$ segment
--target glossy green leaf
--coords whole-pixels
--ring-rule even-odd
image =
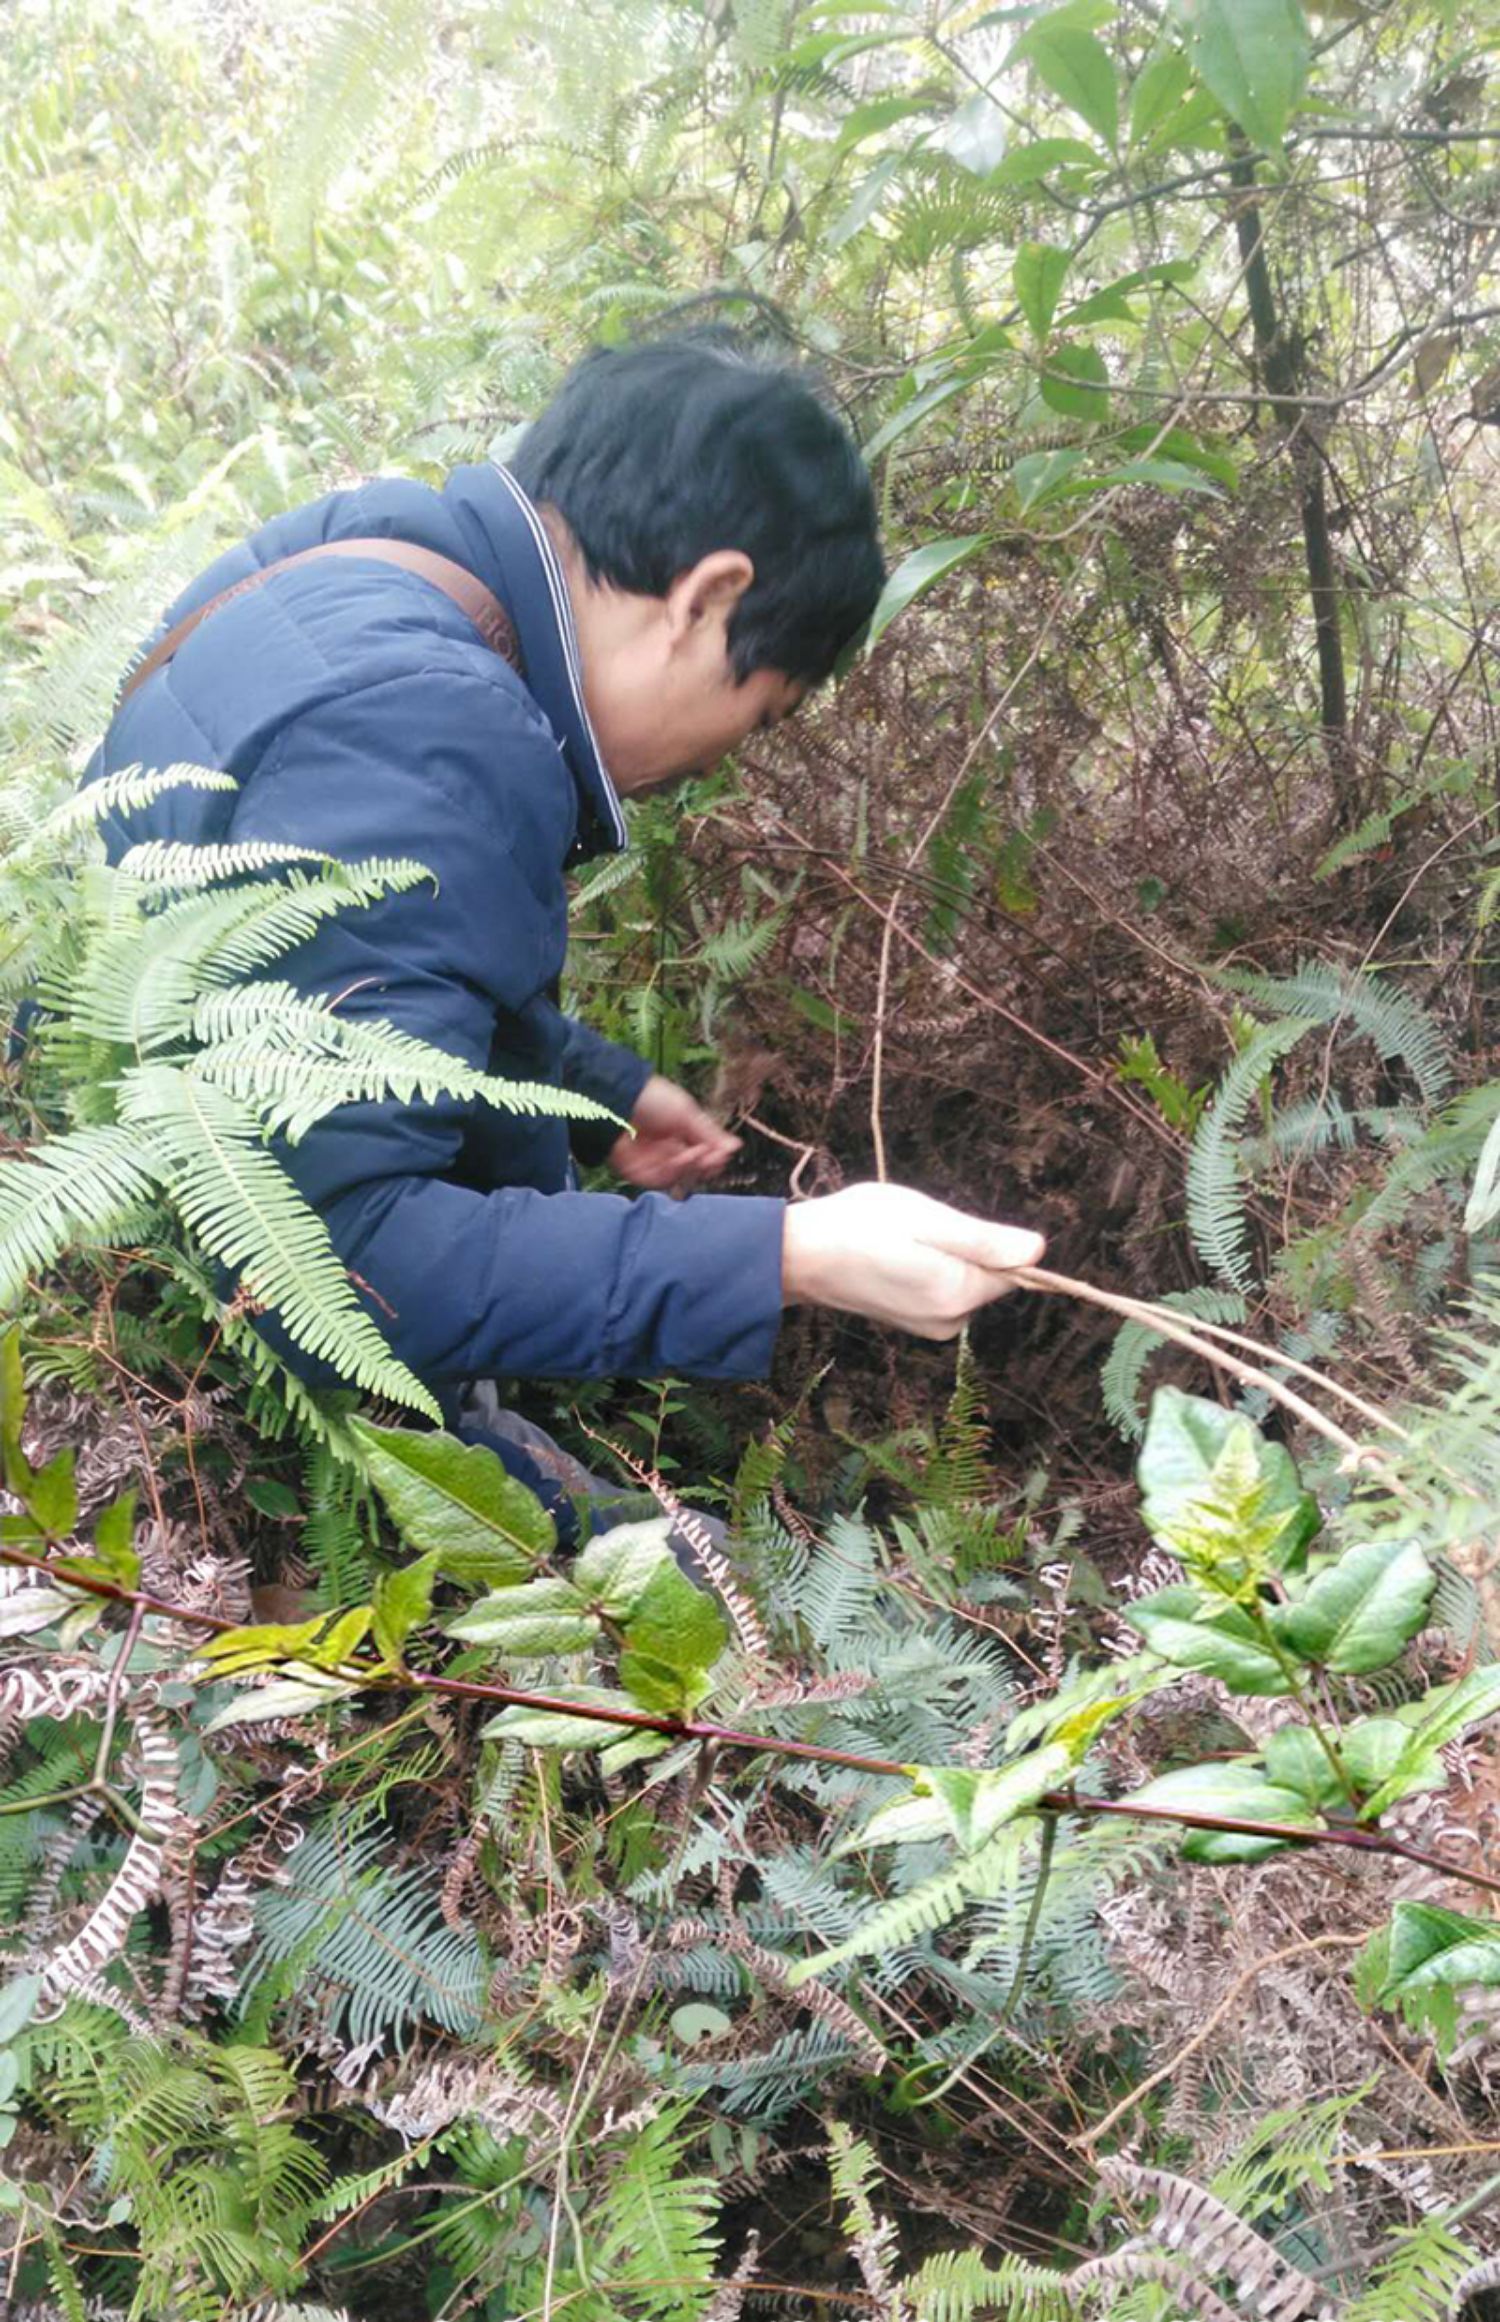
[[[1153,1399],[1137,1471],[1143,1495],[1142,1514],[1153,1534],[1174,1550],[1185,1533],[1215,1501],[1215,1473],[1227,1443],[1235,1431],[1247,1431],[1254,1446],[1254,1463],[1262,1495],[1255,1513],[1256,1522],[1281,1519],[1271,1558],[1283,1570],[1294,1566],[1322,1524],[1316,1501],[1302,1488],[1294,1462],[1285,1448],[1264,1438],[1248,1419],[1207,1400],[1169,1386],[1158,1389]]]
[[[1034,336],[1040,340],[1046,336],[1072,261],[1072,252],[1059,246],[1040,242],[1023,242],[1016,251],[1012,267],[1013,294]]]
[[[1098,172],[1103,165],[1097,149],[1076,138],[1066,137],[1028,138],[1012,150],[990,174],[987,182],[994,186],[1016,186],[1034,183],[1056,170],[1086,166]]]
[[[359,1690],[356,1685],[322,1675],[309,1667],[298,1674],[288,1674],[242,1695],[212,1716],[203,1729],[207,1735],[235,1727],[312,1713],[325,1708]]]
[[[883,155],[863,180],[839,217],[828,229],[827,241],[832,249],[839,249],[865,227],[878,211],[886,193],[901,166],[903,156],[894,153]]]
[[[1435,1769],[1441,1775],[1440,1750],[1470,1728],[1500,1714],[1500,1662],[1477,1668],[1453,1683],[1432,1690],[1419,1701],[1399,1707],[1388,1721],[1405,1730],[1407,1742],[1366,1800],[1362,1815],[1373,1819],[1406,1794],[1437,1786],[1428,1778]]]
[[[131,1488],[105,1508],[94,1521],[93,1542],[95,1559],[122,1585],[133,1588],[138,1585],[140,1574],[140,1557],[133,1544],[137,1494]]]
[[[1442,1786],[1445,1777],[1438,1749],[1415,1741],[1409,1727],[1396,1716],[1372,1716],[1354,1721],[1339,1738],[1340,1756],[1365,1803],[1363,1813],[1368,1818],[1373,1800],[1379,1796],[1388,1804],[1399,1798]]]
[[[300,1512],[300,1502],[298,1496],[288,1485],[275,1478],[250,1478],[244,1486],[245,1498],[258,1513],[273,1519],[284,1520],[296,1517]]]
[[[1174,460],[1145,458],[1122,464],[1101,472],[1097,479],[1099,485],[1147,483],[1172,492],[1190,491],[1220,497],[1219,487],[1207,477],[1192,468]]]
[[[1232,455],[1216,446],[1207,444],[1183,428],[1173,428],[1163,433],[1159,426],[1145,423],[1123,431],[1112,439],[1112,448],[1153,458],[1164,458],[1202,471],[1227,488],[1233,488],[1238,480],[1238,468]]]
[[[1321,1817],[1296,1790],[1281,1787],[1252,1765],[1234,1761],[1186,1767],[1164,1774],[1129,1796],[1125,1803],[1179,1812],[1280,1824],[1296,1828],[1321,1828]],[[1255,1861],[1280,1850],[1283,1840],[1247,1834],[1192,1831],[1185,1837],[1183,1850],[1189,1859],[1207,1862]]]
[[[1147,59],[1133,83],[1131,94],[1129,135],[1131,144],[1141,143],[1171,115],[1187,92],[1191,79],[1191,68],[1185,55],[1177,47],[1162,47]]]
[[[429,1618],[438,1565],[437,1552],[431,1552],[399,1568],[379,1575],[375,1585],[373,1608],[373,1637],[382,1658],[399,1664],[408,1637]]]
[[[0,1597],[0,1638],[31,1634],[49,1626],[77,1606],[78,1599],[39,1582],[17,1588]]]
[[[555,1544],[555,1526],[542,1503],[506,1470],[496,1453],[481,1445],[466,1445],[446,1433],[386,1428],[357,1417],[350,1424],[364,1455],[368,1473],[407,1544],[419,1552],[435,1551],[441,1572],[458,1581],[481,1586],[524,1578]]]
[[[533,1747],[596,1749],[620,1740],[624,1729],[617,1719],[569,1716],[566,1711],[539,1710],[517,1705],[506,1708],[481,1728],[484,1738],[517,1741]],[[572,1686],[549,1688],[551,1699],[604,1710],[636,1711],[639,1705],[622,1692],[598,1687]]]
[[[1199,1590],[1179,1585],[1122,1606],[1123,1617],[1141,1633],[1150,1649],[1175,1666],[1193,1669],[1221,1678],[1233,1693],[1274,1697],[1291,1691],[1291,1680],[1272,1651],[1261,1639],[1249,1616],[1237,1606],[1219,1606],[1209,1610]]]
[[[691,1583],[671,1559],[647,1582],[625,1627],[625,1645],[619,1664],[621,1680],[639,1705],[675,1716],[687,1716],[705,1698],[709,1689],[709,1671],[729,1640],[727,1624],[717,1601]]]
[[[889,93],[871,99],[853,109],[843,120],[835,147],[835,156],[842,156],[870,138],[901,121],[917,116],[930,115],[935,109],[933,97]]]
[[[1076,24],[1046,16],[1029,28],[1013,49],[1012,58],[1029,60],[1043,84],[1086,121],[1107,146],[1113,147],[1118,137],[1118,95],[1114,65],[1107,50],[1093,33]]]
[[[1311,46],[1301,0],[1174,0],[1192,66],[1225,113],[1256,144],[1273,149],[1280,146],[1291,113],[1306,85],[1311,59]]]
[[[663,1517],[617,1526],[590,1539],[572,1565],[570,1579],[577,1596],[614,1621],[626,1620],[637,1610],[646,1587],[664,1567],[674,1563],[668,1541],[672,1520]]]
[[[722,2039],[733,2030],[733,2020],[721,2010],[705,2002],[689,2002],[674,2010],[669,2020],[669,2027],[674,2038],[683,2046],[692,2048]]]
[[[41,1994],[42,1978],[35,1973],[23,1973],[12,1978],[0,1987],[0,2046],[7,2045],[15,2039],[29,2021]]]
[[[444,1633],[465,1642],[490,1645],[501,1655],[523,1657],[585,1650],[599,1635],[598,1623],[580,1592],[564,1577],[546,1576],[490,1594],[459,1612],[444,1624]]]
[[[1314,1812],[1345,1804],[1348,1794],[1323,1746],[1310,1728],[1299,1725],[1285,1725],[1268,1737],[1261,1754],[1265,1776],[1271,1785],[1297,1793]],[[1353,1770],[1344,1758],[1346,1768],[1353,1778]]]
[[[974,386],[981,374],[964,370],[935,382],[909,398],[887,419],[863,447],[865,459],[871,462],[909,433],[931,414]]]
[[[1423,1624],[1436,1577],[1422,1549],[1414,1542],[1384,1541],[1358,1545],[1313,1579],[1297,1602],[1274,1608],[1270,1617],[1280,1643],[1306,1660],[1344,1675],[1364,1674],[1388,1665]]]
[[[24,1498],[32,1473],[21,1448],[26,1412],[26,1399],[19,1329],[11,1326],[0,1339],[0,1459],[6,1488]]]
[[[1404,1899],[1394,1904],[1382,1999],[1391,2000],[1412,1992],[1439,1986],[1454,1988],[1500,1985],[1500,1921],[1473,1919],[1430,1903]]]
[[[1052,452],[1025,455],[1016,461],[1011,472],[1011,480],[1021,512],[1028,513],[1040,509],[1058,498],[1095,488],[1094,479],[1081,475],[1085,455],[1078,448],[1064,447]]]
[[[29,1488],[24,1496],[30,1514],[48,1535],[55,1539],[70,1535],[78,1521],[78,1500],[74,1472],[75,1454],[70,1446],[60,1451],[33,1475]]]
[[[942,538],[927,543],[907,555],[888,578],[871,621],[868,644],[871,649],[894,620],[924,592],[987,544],[987,535],[975,534],[957,538]]]
[[[1103,421],[1109,414],[1109,372],[1102,354],[1092,344],[1061,344],[1048,348],[1039,384],[1043,402],[1064,416],[1092,422]]]

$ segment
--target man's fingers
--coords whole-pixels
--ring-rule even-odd
[[[1032,1231],[949,1211],[921,1230],[921,1238],[945,1253],[989,1272],[1007,1272],[1039,1264],[1047,1247],[1042,1236]]]

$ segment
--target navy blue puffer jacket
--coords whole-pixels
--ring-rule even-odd
[[[394,479],[335,494],[275,520],[212,565],[164,616],[162,628],[255,568],[327,539],[386,536],[414,541],[469,567],[508,608],[522,647],[524,682],[433,585],[389,565],[340,557],[296,567],[214,613],[118,712],[87,775],[188,760],[231,772],[235,793],[174,790],[148,809],[105,826],[112,857],[142,839],[293,842],[352,860],[404,856],[426,864],[435,880],[330,923],[275,971],[353,1018],[382,1018],[487,1070],[583,1091],[627,1118],[650,1067],[559,1011],[568,867],[625,843],[624,821],[587,720],[565,581],[536,513],[503,468],[460,468],[441,492]],[[567,1125],[453,1101],[344,1106],[283,1155],[400,1358],[437,1389],[468,1377],[680,1374],[732,1380],[765,1374],[779,1325],[782,1204],[756,1197],[583,1194],[575,1190]]]

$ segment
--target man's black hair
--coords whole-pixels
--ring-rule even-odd
[[[853,438],[803,373],[756,351],[728,330],[699,330],[585,356],[523,437],[508,466],[533,500],[556,508],[578,543],[591,578],[637,593],[664,597],[676,577],[715,549],[740,549],[754,564],[754,579],[731,616],[727,639],[737,679],[768,667],[809,685],[821,682],[869,619],[884,579],[870,479]]]

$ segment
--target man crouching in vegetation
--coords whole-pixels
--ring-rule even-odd
[[[808,1301],[943,1339],[1041,1254],[1039,1236],[961,1214],[910,1189],[868,1183],[804,1203],[713,1194],[676,1202],[660,1190],[720,1172],[737,1143],[685,1090],[559,1009],[569,870],[627,842],[621,801],[709,767],[753,731],[790,716],[868,621],[883,580],[871,483],[849,432],[803,377],[717,333],[674,337],[585,358],[526,434],[510,464],[460,467],[441,491],[395,479],[338,492],[276,519],[210,566],[167,614],[155,648],[131,679],[91,774],[192,760],[233,774],[233,794],[176,789],[106,831],[113,854],[142,839],[296,845],[348,860],[415,858],[434,880],[328,922],[281,970],[348,1018],[382,1019],[491,1073],[582,1092],[633,1125],[628,1135],[446,1099],[347,1104],[283,1156],[401,1359],[434,1388],[458,1431],[483,1438],[568,1521],[557,1479],[578,1482],[548,1439],[500,1410],[494,1379],[663,1375],[732,1380],[766,1375],[785,1306]],[[607,1160],[638,1197],[578,1192],[573,1159]]]

